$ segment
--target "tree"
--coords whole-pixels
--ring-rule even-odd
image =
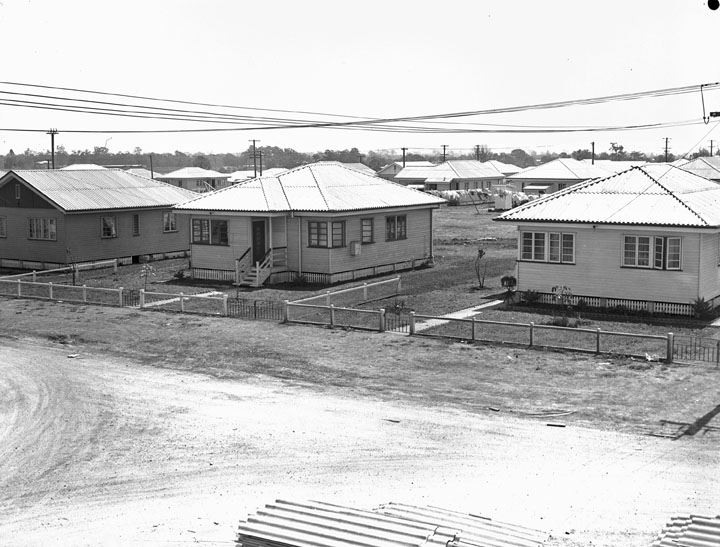
[[[571,157],[579,161],[586,159],[592,159],[592,153],[590,150],[586,149],[579,149],[571,153]]]
[[[478,254],[475,259],[474,264],[474,268],[478,282],[479,288],[484,288],[484,284],[486,275],[487,267],[487,260],[483,265],[482,260],[486,253],[482,248],[478,248]]]
[[[610,149],[610,159],[616,161],[621,160],[625,160],[627,155],[626,154],[623,146],[618,143],[612,142]]]
[[[10,150],[6,157],[5,156],[4,165],[4,169],[9,169],[7,170],[14,169],[17,161],[16,156],[16,155],[12,149],[10,149]]]
[[[196,167],[208,170],[211,168],[210,162],[206,156],[202,155],[197,155],[193,160],[193,167]]]

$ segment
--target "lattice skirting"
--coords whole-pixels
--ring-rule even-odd
[[[573,295],[571,299],[574,307],[581,301],[589,308],[605,308],[610,309],[618,307],[623,307],[635,312],[644,312],[662,314],[693,316],[694,312],[693,306],[689,303],[678,303],[610,298]],[[556,301],[553,294],[547,293],[541,293],[539,296],[539,302],[545,304],[555,304]],[[720,304],[720,298],[710,299],[714,307]]]

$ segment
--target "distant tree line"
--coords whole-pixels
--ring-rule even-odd
[[[92,150],[78,150],[68,151],[60,144],[55,151],[55,167],[58,168],[77,163],[89,163],[105,166],[137,166],[152,169],[158,173],[166,173],[185,167],[195,166],[227,173],[242,170],[253,170],[256,166],[263,169],[276,168],[290,168],[319,161],[338,161],[346,163],[362,163],[377,171],[391,162],[401,161],[402,156],[390,150],[376,150],[363,154],[356,148],[310,153],[299,152],[291,148],[282,148],[273,146],[251,147],[240,153],[207,154],[176,151],[172,153],[148,153],[137,147],[131,152],[120,152],[112,153],[105,147],[96,147]],[[523,168],[541,164],[559,158],[590,159],[593,153],[588,149],[579,149],[570,153],[530,152],[518,148],[508,152],[494,152],[486,145],[481,145],[469,152],[460,154],[449,150],[445,159],[477,159],[481,161],[496,160]],[[47,168],[51,158],[50,150],[39,152],[28,149],[19,154],[10,149],[6,155],[0,155],[0,163],[3,169],[30,169]],[[620,143],[611,143],[610,149],[594,154],[597,160],[623,160],[661,162],[666,160],[664,151],[648,154],[637,151],[627,152]],[[430,161],[439,164],[443,158],[439,151],[425,153],[406,153],[405,161]],[[711,155],[707,149],[700,148],[691,158]],[[667,161],[674,161],[677,156],[668,152]],[[720,155],[719,149],[713,154]]]

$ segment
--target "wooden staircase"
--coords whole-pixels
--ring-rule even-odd
[[[234,285],[239,286],[261,287],[270,276],[272,272],[273,262],[273,248],[269,249],[261,261],[256,262],[253,264],[251,258],[251,248],[248,248],[242,256],[236,260],[236,268]]]

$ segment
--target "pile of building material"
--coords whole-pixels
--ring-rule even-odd
[[[240,522],[237,543],[243,547],[498,547],[538,547],[548,539],[548,534],[541,531],[480,516],[431,507],[419,507],[394,503],[390,503],[372,510],[363,510],[315,501],[297,502],[278,500]]]
[[[663,529],[657,538],[650,547],[720,547],[720,516],[712,517],[693,515],[674,516]]]

